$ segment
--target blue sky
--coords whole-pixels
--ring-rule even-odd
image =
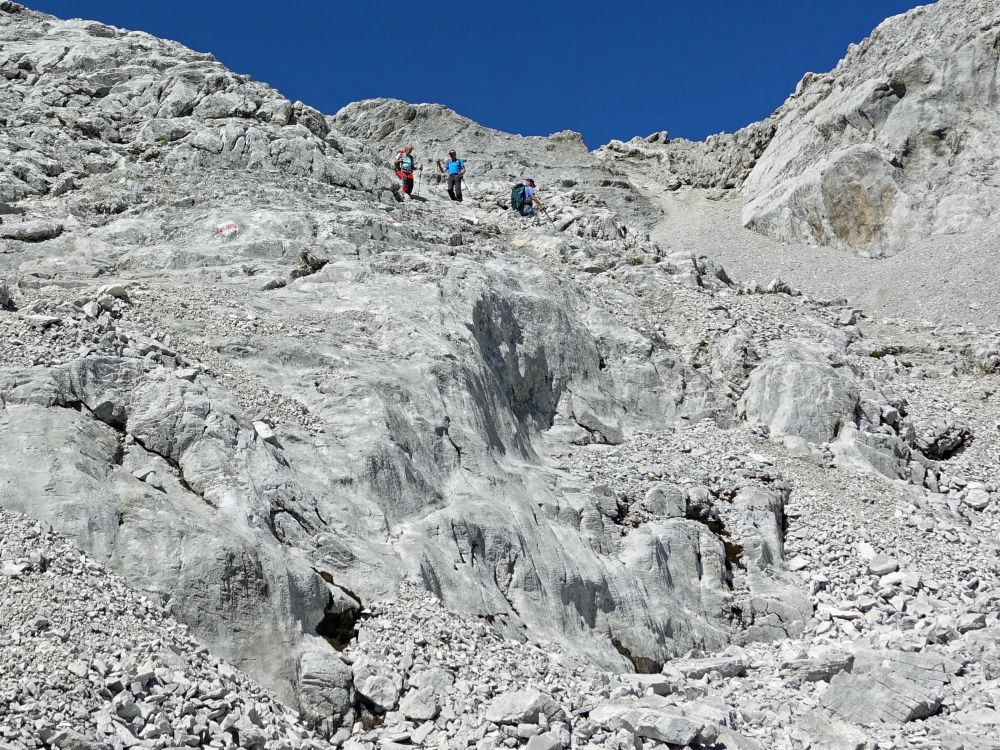
[[[195,50],[211,52],[230,68],[271,84],[292,99],[300,99],[329,114],[355,100],[386,95],[415,102],[440,102],[486,125],[521,134],[545,134],[564,129],[580,130],[590,146],[662,130],[692,139],[735,129],[768,115],[785,99],[805,71],[828,71],[841,58],[849,43],[861,41],[882,19],[922,4],[905,0],[684,0],[538,0],[529,3],[504,0],[431,0],[427,2],[314,0],[276,2],[252,0],[99,0],[21,0],[32,8],[65,17],[86,17],[180,41]]]

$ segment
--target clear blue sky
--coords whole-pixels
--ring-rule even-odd
[[[99,0],[21,0],[32,8],[65,17],[82,16],[180,41],[195,50],[211,52],[230,68],[271,84],[291,99],[300,99],[329,114],[357,99],[385,96],[416,102],[441,102],[485,125],[520,134],[545,134],[564,129],[580,130],[590,146],[662,130],[691,139],[738,128],[767,115],[785,99],[805,71],[825,72],[836,64],[850,43],[862,40],[881,20],[923,3],[901,0],[540,0],[431,0],[424,2],[322,0],[267,0]]]

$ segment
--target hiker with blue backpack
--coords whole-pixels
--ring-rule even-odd
[[[534,216],[534,209],[533,204],[537,204],[542,211],[547,213],[544,206],[538,198],[536,194],[536,187],[533,179],[525,179],[524,183],[515,185],[511,194],[511,208],[519,212],[522,216],[529,217]]]
[[[443,167],[440,160],[437,161],[438,170],[443,174],[447,174],[447,191],[451,200],[459,202],[463,201],[462,190],[462,183],[465,172],[465,167],[464,160],[457,158],[457,154],[455,150],[450,150],[448,159]]]

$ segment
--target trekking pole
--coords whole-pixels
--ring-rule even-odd
[[[422,174],[422,170],[418,170],[417,174],[416,185],[414,193],[415,196],[419,196],[420,179]]]

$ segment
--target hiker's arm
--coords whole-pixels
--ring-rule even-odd
[[[441,160],[437,160],[436,164],[437,164],[438,171],[441,173],[445,173],[445,169],[442,167]]]

